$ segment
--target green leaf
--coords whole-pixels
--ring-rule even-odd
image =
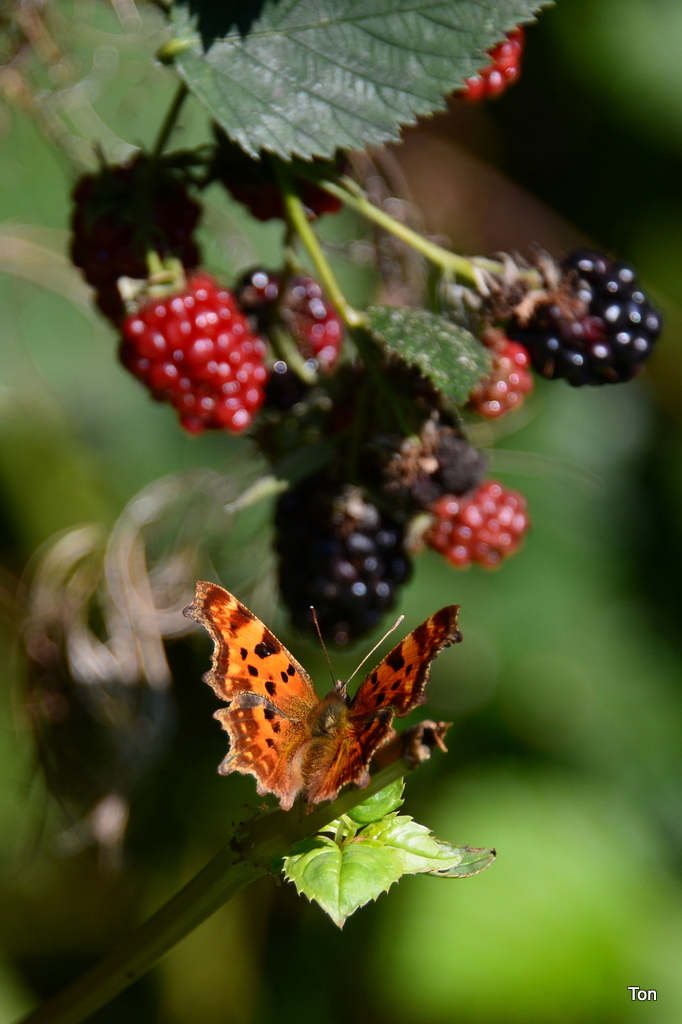
[[[397,780],[348,812],[347,817],[351,818],[353,822],[362,825],[378,821],[391,812],[397,810],[403,803],[402,795],[405,784],[403,778]]]
[[[439,390],[456,404],[465,402],[478,382],[490,373],[491,359],[489,351],[467,330],[428,310],[375,306],[367,310],[369,330],[391,351],[397,354],[408,363],[418,367],[423,374],[431,379]]]
[[[551,0],[356,0],[246,0],[239,4],[225,0],[185,0],[174,5],[171,15],[175,36],[163,47],[165,59],[174,59],[182,78],[219,124],[254,157],[263,149],[286,156],[332,156],[337,148],[354,149],[398,139],[400,126],[414,123],[417,116],[445,108],[444,96],[462,85],[463,79],[488,63],[486,52],[517,24],[528,21]]]
[[[402,875],[401,857],[379,841],[356,838],[340,846],[332,839],[319,836],[296,845],[284,860],[285,877],[294,883],[299,893],[317,902],[340,928],[354,911],[390,888]]]
[[[411,817],[405,815],[389,814],[382,820],[369,825],[362,830],[362,839],[373,840],[381,843],[385,849],[392,849],[401,859],[403,873],[430,873],[445,877],[464,877],[481,871],[492,863],[496,855],[494,850],[460,847],[438,840],[426,827],[415,822]]]

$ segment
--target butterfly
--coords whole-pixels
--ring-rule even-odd
[[[458,605],[448,606],[433,614],[399,643],[362,682],[353,700],[349,699],[344,682],[339,681],[323,699],[319,699],[310,676],[264,624],[229,592],[210,582],[198,582],[194,599],[182,614],[204,625],[215,643],[211,669],[203,678],[229,706],[214,713],[230,737],[230,750],[218,770],[224,776],[234,771],[255,776],[259,795],[275,794],[283,810],[289,810],[299,795],[310,805],[335,798],[342,786],[352,782],[362,789],[369,781],[368,766],[377,748],[395,736],[391,723],[395,715],[404,716],[426,700],[424,691],[431,661],[444,648],[463,639],[457,627]]]

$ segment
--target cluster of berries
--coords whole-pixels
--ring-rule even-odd
[[[467,568],[473,561],[487,568],[493,568],[518,549],[530,524],[525,511],[525,499],[514,491],[507,491],[496,481],[484,480],[486,461],[483,455],[457,434],[455,429],[429,421],[424,425],[419,438],[406,440],[385,468],[384,490],[403,508],[408,510],[416,506],[430,515],[431,521],[423,539],[457,568]]]
[[[356,395],[366,370],[349,364],[337,370],[343,339],[343,324],[312,277],[257,269],[245,274],[232,292],[195,267],[200,257],[192,236],[200,212],[176,169],[139,156],[129,167],[108,169],[82,179],[75,192],[73,259],[96,289],[100,307],[121,328],[120,360],[160,400],[176,408],[183,428],[195,433],[208,429],[247,430],[264,404],[270,411],[254,437],[271,462],[282,457],[279,424],[285,412],[294,446],[313,436],[344,436],[356,416]],[[282,594],[298,627],[311,628],[313,604],[323,635],[342,645],[370,631],[395,603],[396,590],[412,572],[405,536],[415,514],[429,515],[422,539],[459,569],[475,563],[491,569],[518,549],[530,525],[524,497],[485,477],[486,459],[460,434],[434,385],[414,368],[395,360],[385,363],[385,381],[420,426],[419,437],[397,438],[383,433],[381,409],[366,409],[366,431],[353,457],[363,487],[347,484],[344,455],[300,482],[279,499],[275,519]],[[469,408],[491,420],[519,407],[534,386],[530,365],[547,377],[565,377],[574,385],[628,380],[640,370],[661,329],[660,318],[640,289],[633,268],[584,248],[568,255],[559,274],[545,275],[545,288],[525,293],[499,317],[508,326],[484,328],[481,338],[493,357],[490,375],[470,394]],[[243,173],[243,161],[261,166],[223,140],[219,145],[212,172],[261,219],[282,214],[281,199],[264,166],[261,179]],[[284,330],[309,368],[319,372],[315,389],[304,383],[281,356]],[[326,193],[300,179],[300,192],[311,218],[330,209]],[[135,311],[126,316],[118,287],[123,277],[143,284]],[[496,56],[511,70],[510,47],[523,45],[520,29]],[[167,274],[148,276],[147,255],[151,249]],[[268,336],[278,357],[266,364]],[[317,420],[306,420],[316,394]],[[486,71],[480,77],[497,89],[497,79]]]
[[[500,96],[507,88],[518,80],[525,41],[524,29],[519,26],[507,34],[508,38],[489,51],[491,62],[474,76],[465,80],[464,88],[459,94],[461,98],[471,102],[479,102],[483,100]]]
[[[618,383],[630,380],[641,371],[661,331],[661,316],[652,306],[639,285],[635,271],[626,262],[614,261],[596,250],[578,249],[570,253],[561,265],[562,273],[559,283],[549,293],[547,299],[536,306],[530,317],[512,320],[508,334],[528,350],[535,369],[547,378],[566,378],[571,385]]]
[[[234,294],[205,273],[191,275],[185,288],[163,298],[150,299],[123,321],[120,357],[125,367],[147,386],[155,399],[170,402],[178,411],[183,428],[195,433],[208,429],[226,429],[237,434],[247,429],[266,398],[266,383],[270,374],[264,363],[267,348],[261,336],[272,326],[276,310],[306,359],[313,359],[321,371],[329,372],[337,361],[344,335],[341,321],[314,280],[304,275],[291,278],[280,300],[279,279],[260,270],[250,273]],[[277,370],[289,370],[281,361],[275,364]]]

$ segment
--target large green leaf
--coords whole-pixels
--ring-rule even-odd
[[[429,377],[440,391],[457,404],[465,402],[478,382],[490,373],[491,360],[489,351],[467,330],[436,314],[422,309],[375,306],[367,310],[369,330],[391,351],[395,352],[409,364],[417,366],[425,376]]]
[[[400,126],[414,123],[416,116],[445,108],[443,97],[461,85],[463,79],[487,63],[486,51],[517,23],[532,20],[533,14],[552,0],[297,0],[181,0],[171,11],[176,37],[165,47],[167,55],[173,53],[182,78],[219,124],[254,157],[262,148],[284,156],[332,156],[337,148],[354,149],[398,139]]]
[[[346,919],[357,909],[378,896],[400,878],[403,872],[400,855],[380,842],[357,838],[339,845],[331,838],[319,836],[296,845],[285,859],[284,872],[287,879],[294,882],[299,893],[317,902],[339,927],[343,927]]]

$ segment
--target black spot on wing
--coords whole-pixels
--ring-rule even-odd
[[[269,681],[265,683],[265,688],[270,695],[274,696],[276,692],[276,685],[273,681]]]
[[[278,721],[273,721],[272,725],[272,729],[274,733],[279,733],[281,728],[281,723]]]
[[[244,660],[248,657],[248,652],[245,648],[241,648],[240,651],[241,659]]]
[[[285,684],[289,682],[289,678],[288,674],[284,671],[281,671],[281,676],[282,680]]]
[[[295,675],[296,670],[292,664],[289,664],[287,668],[287,672],[289,676],[291,676]]]
[[[264,712],[264,716],[266,720],[270,721],[274,719],[275,717],[275,712],[268,708],[266,708]]]
[[[398,672],[404,667],[405,661],[399,649],[387,657],[386,662],[394,671]]]
[[[370,678],[370,683],[372,686],[376,686],[378,681],[378,675],[377,671],[373,671]]]
[[[249,664],[247,667],[249,673],[252,677],[256,677],[259,675],[258,670],[254,665]]]
[[[274,654],[278,653],[281,648],[273,636],[268,633],[264,633],[263,638],[254,648],[255,653],[259,658],[264,659]]]
[[[272,748],[274,746],[274,742],[271,737],[266,737],[266,743],[268,747]]]

